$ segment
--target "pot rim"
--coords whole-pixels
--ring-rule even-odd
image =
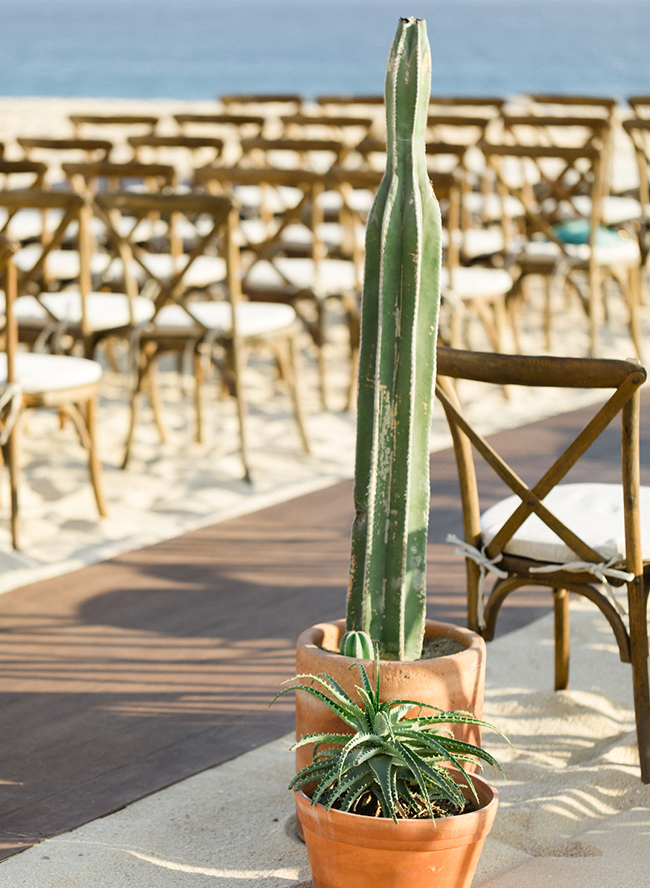
[[[434,658],[437,661],[447,661],[453,658],[466,657],[474,657],[485,649],[485,642],[483,638],[472,630],[450,623],[427,619],[425,625],[425,636],[435,637],[436,632],[431,630],[439,629],[438,635],[455,638],[466,645],[464,650]],[[297,645],[315,649],[328,657],[337,657],[347,661],[353,660],[361,663],[374,665],[375,659],[351,658],[334,651],[322,647],[315,642],[313,636],[315,632],[322,631],[325,635],[325,628],[333,626],[340,628],[345,626],[345,618],[318,623],[304,630],[298,638]],[[425,663],[430,660],[421,658],[417,660],[404,661],[380,659],[383,669],[385,663],[390,669],[390,664]]]
[[[491,797],[488,802],[471,811],[439,818],[398,818],[397,824],[390,818],[378,818],[352,812],[344,812],[333,807],[326,813],[345,819],[352,818],[356,821],[372,822],[379,825],[390,824],[395,828],[403,825],[415,824],[419,825],[426,824],[440,824],[444,822],[457,821],[458,818],[481,814],[497,807],[499,799],[499,793],[497,788],[485,778],[477,774],[468,774],[473,783],[478,783],[485,790],[491,793]],[[325,806],[321,802],[311,805],[311,798],[301,790],[294,790],[295,795],[307,803],[309,808],[319,808],[324,810]],[[456,773],[460,773],[454,768],[449,768]]]

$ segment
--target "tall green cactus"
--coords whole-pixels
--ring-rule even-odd
[[[355,483],[355,505],[346,629],[367,631],[385,659],[412,660],[420,658],[426,609],[426,549],[429,505],[429,439],[438,316],[441,243],[440,211],[427,175],[424,136],[430,92],[431,63],[425,21],[401,18],[388,60],[385,95],[387,123],[387,167],[367,222],[365,276],[362,306]]]

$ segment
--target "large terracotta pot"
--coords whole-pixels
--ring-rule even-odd
[[[427,620],[425,632],[426,637],[445,636],[457,639],[465,648],[457,653],[432,659],[413,661],[381,661],[381,695],[383,701],[398,698],[420,701],[445,710],[460,709],[469,711],[478,718],[482,718],[485,674],[485,643],[479,635],[469,630],[445,623]],[[296,653],[296,674],[329,673],[355,700],[360,701],[354,687],[360,683],[359,668],[349,666],[356,661],[338,654],[340,640],[345,630],[345,620],[318,624],[303,632],[298,639]],[[323,704],[305,692],[297,691],[296,696],[296,736],[298,740],[305,734],[328,732],[350,732],[349,728]],[[480,745],[480,730],[477,726],[458,725],[453,728],[456,737]],[[297,771],[311,762],[313,748],[309,745],[296,750]],[[375,662],[364,660],[371,682],[375,680]]]
[[[498,791],[477,775],[471,776],[481,803],[479,810],[461,815],[433,820],[400,820],[396,825],[392,820],[345,813],[332,809],[328,813],[322,805],[311,806],[309,798],[301,792],[296,793],[297,810],[304,831],[314,888],[449,888],[470,888],[484,842],[492,826],[498,803]]]

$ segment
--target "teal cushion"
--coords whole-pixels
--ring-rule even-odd
[[[553,230],[557,237],[564,243],[577,245],[589,243],[591,227],[590,222],[585,219],[578,219],[556,224],[553,226]],[[596,244],[602,246],[620,242],[620,235],[616,232],[603,226],[599,226],[596,235]]]

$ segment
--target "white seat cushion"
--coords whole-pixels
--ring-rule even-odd
[[[74,280],[79,277],[80,269],[80,262],[79,253],[75,250],[52,250],[47,254],[45,262],[47,273],[53,278],[59,280]],[[15,264],[20,270],[28,272],[35,266],[43,251],[42,245],[32,244],[20,249],[15,255]],[[104,272],[110,259],[106,254],[96,253],[91,256],[90,265],[91,272],[99,274]]]
[[[448,269],[444,267],[441,270],[441,288],[447,292],[447,297],[462,299],[491,298],[508,293],[513,284],[510,274],[504,269],[483,268],[479,266],[453,268],[451,286],[450,287]]]
[[[636,263],[641,259],[637,240],[621,238],[618,242],[596,245],[596,259],[598,264],[605,267],[620,264],[627,265]],[[518,256],[522,261],[529,260],[554,264],[561,255],[561,248],[552,241],[530,241]],[[566,244],[566,251],[569,256],[583,263],[587,263],[590,255],[590,248],[588,244]]]
[[[20,383],[25,394],[35,394],[59,391],[98,383],[102,375],[102,368],[98,362],[78,357],[20,352],[15,357],[15,378]],[[7,366],[5,353],[0,353],[0,385],[6,384]]]
[[[283,274],[295,289],[310,289],[330,295],[356,290],[356,270],[353,263],[345,260],[325,259],[318,264],[318,277],[316,273],[315,263],[310,258],[297,258],[277,257],[272,265],[267,259],[256,263],[246,277],[246,284],[252,288],[259,287],[281,287],[286,285]]]
[[[43,304],[59,321],[77,325],[81,323],[81,295],[79,291],[67,290],[57,293],[49,293],[40,295],[43,305],[33,296],[22,296],[17,299],[14,306],[14,313],[17,320],[26,324],[32,321],[46,324],[49,318]],[[92,331],[101,331],[130,325],[129,301],[126,294],[116,293],[91,292],[86,298],[86,308],[88,324]],[[134,320],[137,325],[151,318],[154,310],[153,303],[147,297],[135,297],[134,302]]]
[[[289,326],[296,320],[296,313],[292,306],[278,303],[265,303],[241,302],[237,308],[238,332],[242,337],[270,334]],[[231,305],[226,302],[192,302],[191,309],[197,319],[208,329],[220,333],[228,334],[231,330],[232,320]],[[189,314],[179,304],[164,306],[156,317],[154,323],[156,328],[163,328],[169,331],[176,330],[184,332],[196,326]]]
[[[558,484],[548,495],[543,502],[551,512],[586,543],[603,556],[603,560],[623,559],[625,554],[625,537],[622,486],[617,484],[595,483]],[[561,564],[581,559],[536,515],[531,514],[503,550],[508,554],[556,564]],[[482,542],[487,545],[522,501],[514,494],[492,506],[481,517]],[[641,487],[640,494],[642,553],[644,560],[650,560],[650,487]]]
[[[220,257],[204,256],[198,256],[193,262],[183,280],[186,286],[201,288],[223,281],[226,276],[226,261]],[[143,258],[143,262],[153,275],[160,280],[169,280],[173,275],[185,267],[189,258],[186,254],[176,257],[166,253],[147,253]],[[149,278],[139,262],[133,261],[131,271],[135,278],[141,285]],[[108,278],[113,279],[123,274],[123,268],[121,260],[116,259],[111,263],[108,273]]]

